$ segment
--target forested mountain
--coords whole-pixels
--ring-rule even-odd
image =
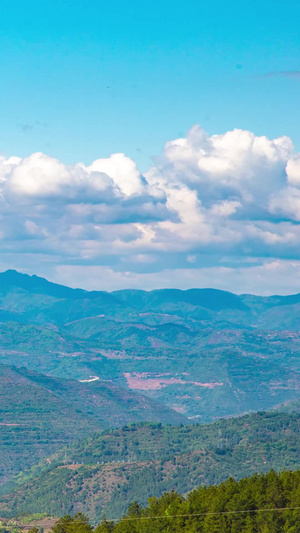
[[[98,381],[84,382],[61,379],[43,375],[24,368],[14,368],[0,364],[0,485],[22,470],[34,464],[70,442],[82,439],[102,429],[116,427],[139,421],[152,421],[177,424],[188,422],[184,416],[140,394],[123,389],[109,382]]]
[[[76,444],[50,457],[36,469],[24,473],[15,480],[16,490],[0,497],[0,515],[5,516],[41,512],[60,516],[66,513],[74,514],[79,511],[87,513],[93,521],[97,521],[104,513],[109,517],[120,516],[134,499],[145,505],[150,494],[158,498],[163,492],[173,489],[184,494],[200,485],[220,483],[231,476],[237,479],[258,472],[266,472],[273,468],[277,470],[299,468],[300,440],[300,414],[274,413],[253,414],[234,419],[220,420],[212,424],[177,427],[148,424],[128,426],[98,435],[81,444]]]
[[[79,380],[96,379],[109,382],[133,392],[139,392],[194,420],[205,422],[221,417],[242,414],[246,412],[272,408],[282,403],[298,399],[300,384],[300,343],[299,322],[300,295],[264,298],[250,295],[238,296],[227,292],[210,289],[140,291],[92,292],[60,286],[37,277],[7,271],[0,276],[0,363],[25,367],[48,375]]]
[[[67,515],[58,521],[53,527],[53,533],[73,533],[79,530],[83,533],[144,533],[256,533],[298,533],[300,516],[300,496],[299,492],[300,470],[293,472],[287,471],[277,475],[273,470],[264,475],[256,475],[238,482],[231,478],[218,486],[202,487],[194,490],[186,498],[176,492],[165,493],[160,498],[150,497],[147,506],[143,508],[136,502],[132,502],[123,518],[114,522],[105,520],[93,529],[84,515],[78,514],[73,518]]]

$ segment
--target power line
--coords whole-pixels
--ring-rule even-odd
[[[109,519],[107,520],[113,522],[122,521],[129,521],[150,520],[165,519],[184,518],[188,518],[208,516],[235,515],[233,514],[252,513],[277,512],[300,510],[300,506],[296,507],[270,508],[255,509],[239,510],[227,511],[213,512],[209,512],[190,514],[167,515],[153,516],[130,517],[116,518]],[[35,527],[51,527],[56,524],[50,523],[36,524],[31,525],[27,524],[6,524],[7,526],[16,527],[23,529],[31,529]],[[85,524],[81,521],[75,521],[70,522],[63,522],[59,525],[66,526],[64,525]]]

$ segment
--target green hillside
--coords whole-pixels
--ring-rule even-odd
[[[120,426],[128,423],[140,421],[158,421],[166,423],[181,423],[186,421],[183,416],[139,394],[132,393],[111,383],[97,381],[82,383],[76,381],[54,378],[33,372],[23,368],[13,368],[0,364],[0,484],[9,479],[20,471],[34,464],[68,443],[78,439],[82,439],[100,429]]]
[[[239,479],[257,472],[266,472],[272,468],[276,470],[299,468],[300,436],[300,414],[274,413],[251,414],[240,418],[217,421],[213,424],[176,427],[150,424],[129,426],[90,438],[84,445],[74,445],[50,458],[51,462],[40,466],[40,473],[36,470],[20,476],[17,481],[19,485],[14,492],[2,496],[0,500],[0,515],[5,516],[15,516],[21,513],[44,512],[60,516],[67,513],[85,512],[96,522],[105,511],[107,517],[120,516],[134,499],[145,505],[150,494],[158,498],[163,492],[173,489],[184,494],[200,485],[220,483],[230,476]]]

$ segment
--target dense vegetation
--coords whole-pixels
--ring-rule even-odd
[[[12,368],[5,365],[0,366],[0,484],[53,453],[72,441],[83,439],[101,429],[121,426],[125,424],[140,421],[155,421],[174,424],[186,421],[183,416],[148,398],[121,388],[109,382],[96,381],[88,383],[81,383],[77,381],[59,379],[35,373],[24,368]]]
[[[193,491],[185,497],[173,491],[163,494],[160,498],[150,497],[147,506],[143,507],[135,501],[129,506],[126,515],[121,519],[115,522],[105,519],[93,529],[85,516],[79,513],[73,517],[66,515],[57,522],[52,528],[52,533],[111,533],[262,533],[298,533],[300,521],[300,471],[292,472],[286,471],[279,474],[272,471],[264,475],[255,475],[239,481],[230,478],[218,486],[201,487]]]
[[[24,473],[16,480],[19,485],[14,492],[2,496],[0,500],[0,515],[13,516],[22,513],[44,512],[59,516],[68,513],[85,512],[94,520],[98,519],[104,511],[108,517],[120,516],[132,500],[145,505],[150,494],[156,497],[172,489],[184,494],[202,484],[214,484],[222,482],[231,476],[237,479],[258,472],[266,472],[271,468],[277,470],[299,468],[300,442],[300,414],[259,413],[234,419],[220,420],[212,424],[177,427],[149,424],[128,426],[121,429],[109,431],[89,439],[84,444],[74,445],[50,458],[52,464],[46,463],[33,472]]]
[[[164,531],[170,533],[201,533],[231,533],[235,532],[244,533],[295,533],[299,531],[300,513],[300,472],[284,472],[279,475],[272,471],[265,475],[255,475],[247,479],[243,479],[238,482],[231,478],[218,486],[202,487],[192,492],[185,498],[173,492],[165,494],[158,499],[150,497],[147,508],[143,508],[134,502],[129,508],[127,514],[119,523],[115,524],[105,522],[97,529],[97,533],[103,533],[107,531],[118,533],[159,533]],[[275,510],[290,507],[299,509],[280,511]],[[274,509],[267,512],[254,512],[265,509]],[[148,520],[142,519],[149,516]]]

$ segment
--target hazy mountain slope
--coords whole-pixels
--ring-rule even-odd
[[[266,409],[298,396],[300,384],[300,333],[285,333],[235,330],[231,331],[225,330],[218,331],[198,328],[195,324],[191,327],[176,323],[168,323],[157,326],[151,326],[140,323],[121,323],[99,317],[71,322],[65,328],[69,335],[84,338],[89,344],[99,348],[100,354],[116,366],[111,371],[116,382],[124,386],[124,377],[130,389],[142,391],[146,394],[192,417],[208,420],[216,416],[226,416],[256,409]],[[93,367],[97,373],[96,361]]]
[[[81,511],[85,512],[98,521],[103,510],[110,516],[118,516],[123,513],[129,503],[135,499],[145,504],[149,495],[159,496],[163,491],[174,489],[184,493],[201,484],[208,483],[218,483],[230,476],[240,478],[255,472],[265,472],[272,468],[279,470],[284,468],[295,469],[299,467],[300,437],[300,416],[281,413],[260,413],[239,418],[219,421],[210,425],[178,427],[147,425],[128,427],[110,432],[89,440],[85,445],[73,447],[52,458],[52,465],[42,468],[40,476],[18,487],[15,492],[0,497],[0,514],[10,516],[20,513],[46,512],[59,515]],[[84,463],[83,467],[77,463]]]
[[[92,375],[112,382],[128,390],[139,392],[194,419],[208,421],[218,417],[237,415],[253,409],[267,409],[287,401],[295,400],[299,397],[300,347],[299,295],[286,297],[274,296],[268,298],[248,295],[238,296],[227,292],[210,289],[139,291],[126,290],[109,293],[98,291],[91,292],[59,286],[42,279],[9,271],[0,275],[0,314],[14,315],[15,322],[4,321],[0,326],[0,362],[12,365],[25,366],[37,371],[65,378],[88,379]],[[283,331],[282,326],[288,326],[293,329]]]
[[[104,291],[92,291],[88,292],[81,289],[74,289],[53,283],[49,282],[42,278],[19,273],[13,270],[0,273],[0,305],[1,309],[0,318],[3,320],[13,320],[29,321],[41,324],[45,322],[60,323],[70,320],[99,313],[99,310],[111,310],[120,307],[120,303],[116,300],[114,296]]]
[[[111,293],[128,306],[140,309],[141,311],[152,310],[165,310],[179,305],[186,304],[194,307],[196,306],[213,311],[220,311],[224,309],[236,309],[242,311],[248,311],[247,307],[240,297],[227,291],[212,289],[190,289],[185,291],[177,289],[161,289],[150,291],[135,291],[125,290],[115,291]]]
[[[96,316],[102,313],[109,317],[118,316],[122,318],[150,312],[175,315],[202,322],[206,325],[216,323],[247,327],[263,326],[269,329],[281,329],[286,328],[292,313],[299,316],[300,304],[300,295],[263,297],[248,295],[239,296],[228,292],[214,289],[192,289],[185,291],[174,289],[166,289],[150,291],[123,290],[110,293],[103,291],[85,291],[81,289],[73,289],[52,283],[36,276],[30,276],[10,270],[0,274],[0,319],[5,320],[11,320],[13,316],[18,320],[26,319],[38,323],[49,322],[60,324],[89,316]],[[271,318],[275,308],[279,319],[274,324]]]
[[[78,440],[102,428],[117,427],[131,422],[144,421],[158,421],[166,423],[181,423],[187,421],[183,416],[143,396],[118,387],[110,383],[97,381],[87,383],[53,378],[24,369],[13,368],[0,364],[0,483],[5,481],[23,469],[28,467],[74,439]]]
[[[199,328],[196,323],[191,326],[177,323],[169,323],[153,326],[135,322],[127,323],[101,317],[94,317],[73,321],[62,328],[12,323],[0,324],[0,362],[20,366],[25,366],[41,372],[66,378],[85,379],[96,376],[103,380],[110,380],[115,384],[133,392],[139,392],[188,416],[204,421],[219,417],[240,414],[251,410],[271,408],[276,405],[299,397],[300,381],[300,334],[295,332],[270,332],[239,330],[216,330]]]

